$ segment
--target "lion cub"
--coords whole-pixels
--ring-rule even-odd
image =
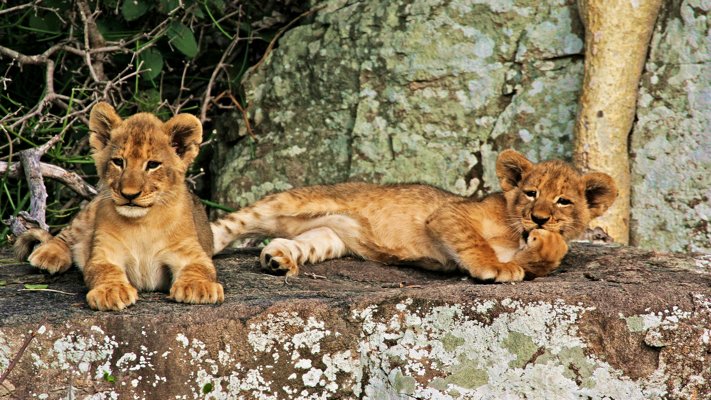
[[[216,272],[211,259],[213,243],[206,214],[199,202],[189,191],[185,183],[185,172],[198,153],[202,135],[201,123],[193,115],[179,114],[164,123],[152,114],[140,113],[122,120],[108,103],[98,103],[90,113],[90,145],[100,180],[100,193],[74,219],[71,224],[54,237],[42,230],[32,229],[20,236],[14,247],[19,259],[28,258],[33,266],[55,273],[67,270],[73,262],[79,267],[90,290],[86,297],[90,308],[101,310],[120,310],[135,303],[138,297],[138,290],[169,290],[171,298],[179,302],[194,303],[216,303],[224,301],[223,288],[216,280]],[[32,247],[38,240],[42,243],[32,252]]]
[[[233,240],[250,236],[276,236],[263,250],[260,259],[263,268],[286,272],[287,276],[298,274],[299,266],[307,262],[313,263],[350,254],[366,259],[389,264],[407,264],[440,271],[463,270],[475,278],[500,282],[521,281],[526,274],[532,277],[545,275],[557,267],[568,250],[566,241],[579,236],[592,218],[599,216],[612,204],[618,192],[611,177],[602,173],[582,174],[564,162],[555,160],[534,164],[516,151],[506,150],[499,155],[495,169],[504,193],[492,194],[479,201],[465,198],[425,185],[377,185],[362,183],[350,183],[300,188],[268,196],[252,205],[211,223],[215,243],[214,252],[220,251]]]

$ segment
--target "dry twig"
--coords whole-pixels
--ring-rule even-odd
[[[316,274],[315,273],[305,272],[304,275],[309,277],[313,279],[321,279],[325,280],[329,279],[325,276]]]
[[[17,290],[21,292],[24,291],[45,292],[57,293],[59,294],[70,295],[77,295],[77,293],[66,292],[64,291],[54,289],[44,288],[25,288]]]
[[[0,376],[0,385],[3,383],[9,374],[15,367],[31,342],[39,332],[39,331],[44,329],[44,325],[46,321],[46,317],[40,324],[38,328],[31,332],[24,341],[19,351],[18,351],[10,362],[6,370]]]

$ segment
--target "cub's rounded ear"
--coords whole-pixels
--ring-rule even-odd
[[[500,153],[497,159],[496,166],[496,174],[499,180],[502,190],[509,191],[515,188],[520,182],[524,174],[528,172],[534,165],[526,157],[514,150],[508,149]]]
[[[603,214],[612,204],[615,200],[618,194],[617,187],[612,177],[604,173],[592,172],[583,176],[583,180],[585,185],[585,195],[588,207],[590,211],[591,218],[597,217]]]
[[[199,119],[192,115],[188,114],[178,114],[165,123],[164,128],[165,131],[171,139],[171,143],[177,154],[183,161],[186,166],[190,164],[198,154],[200,149],[200,144],[202,141],[202,125]]]
[[[113,107],[105,102],[100,102],[94,105],[90,113],[89,124],[90,135],[89,140],[90,146],[95,152],[103,149],[108,143],[111,137],[111,131],[122,122],[122,120]]]

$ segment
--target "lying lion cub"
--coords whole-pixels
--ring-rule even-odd
[[[263,267],[293,275],[298,274],[299,266],[307,262],[313,263],[350,254],[366,259],[389,264],[411,264],[437,271],[463,270],[475,278],[500,282],[519,281],[527,274],[532,277],[545,275],[557,267],[568,250],[566,241],[580,236],[591,219],[600,215],[611,205],[618,193],[611,177],[602,173],[581,174],[565,162],[555,160],[534,164],[515,151],[506,149],[497,159],[496,172],[504,192],[492,194],[479,201],[468,199],[425,185],[394,185],[382,186],[360,183],[307,187],[272,195],[212,223],[216,253],[234,240],[250,236],[278,236],[263,249],[260,259]]]
[[[55,237],[40,229],[32,229],[20,236],[14,246],[18,259],[28,258],[33,266],[55,273],[67,270],[73,262],[81,269],[89,289],[87,300],[91,308],[101,310],[120,310],[135,303],[138,297],[138,290],[170,290],[170,296],[178,302],[195,303],[215,303],[223,301],[223,288],[216,280],[216,272],[211,259],[213,241],[204,209],[189,191],[184,181],[186,170],[198,153],[203,130],[198,119],[189,114],[179,114],[164,123],[150,113],[139,113],[123,121],[108,103],[100,103],[93,107],[90,116],[90,144],[100,180],[100,193],[74,219],[71,224]],[[43,243],[32,251],[32,246],[38,241]]]

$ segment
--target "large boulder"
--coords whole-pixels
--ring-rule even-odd
[[[86,290],[76,269],[55,278],[39,273],[27,264],[4,265],[0,270],[0,375],[12,368],[0,389],[0,399],[118,399],[128,398],[285,399],[524,399],[708,399],[711,395],[711,259],[707,256],[670,255],[624,247],[606,247],[575,244],[559,270],[551,276],[514,284],[482,284],[460,275],[444,275],[347,259],[302,267],[301,276],[286,279],[260,272],[256,254],[241,252],[216,258],[219,279],[225,286],[225,303],[219,306],[195,306],[173,303],[160,293],[142,293],[137,304],[120,313],[89,311],[84,298]],[[29,283],[48,285],[47,290],[21,290]]]
[[[711,3],[697,0],[685,1],[668,1],[660,15],[652,40],[650,53],[640,87],[636,123],[631,137],[632,155],[632,226],[631,243],[639,246],[676,251],[711,251],[711,119],[711,42],[709,17]]]
[[[214,186],[215,199],[231,205],[244,205],[269,192],[302,185],[354,180],[381,182],[427,182],[466,195],[483,193],[498,187],[492,170],[496,150],[514,145],[534,160],[570,154],[572,129],[582,72],[582,27],[572,0],[553,2],[525,1],[518,4],[496,1],[465,2],[449,1],[365,1],[326,1],[311,23],[289,30],[263,64],[246,81],[251,120],[256,142],[249,136],[245,125],[225,124]]]
[[[330,0],[316,3],[320,8],[309,22],[287,31],[263,64],[249,74],[245,82],[254,139],[250,136],[240,116],[232,115],[221,129],[215,162],[214,199],[229,206],[243,206],[268,193],[303,185],[358,180],[374,182],[426,182],[464,195],[481,194],[498,188],[493,168],[497,152],[513,146],[532,159],[570,158],[572,133],[583,70],[583,32],[574,0],[542,1],[458,0],[368,1]],[[710,198],[711,128],[709,124],[710,79],[707,1],[665,1],[654,33],[650,58],[641,84],[638,115],[631,141],[633,160],[632,243],[660,249],[711,251]]]

